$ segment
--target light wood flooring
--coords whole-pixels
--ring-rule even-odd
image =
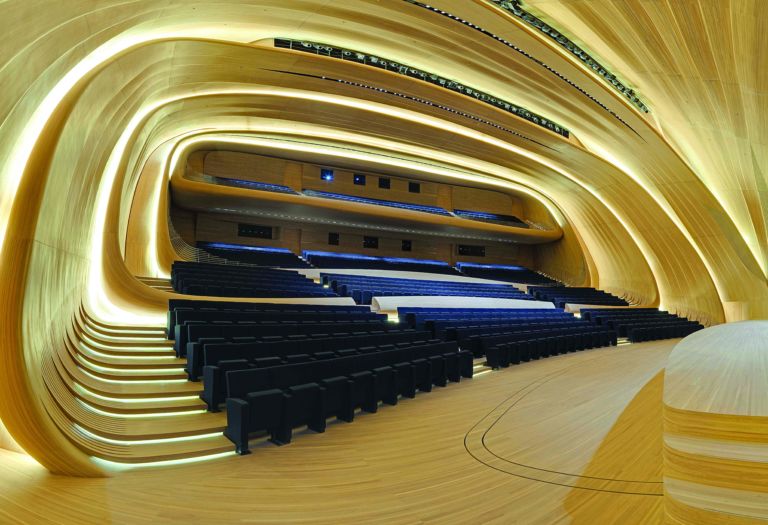
[[[677,339],[586,351],[487,372],[401,402],[396,407],[382,406],[377,414],[360,414],[353,424],[333,423],[322,436],[306,431],[296,432],[293,444],[279,448],[268,443],[256,444],[248,457],[232,456],[193,464],[126,471],[105,479],[55,477],[22,455],[0,452],[0,523],[178,523],[405,524],[544,524],[565,523],[608,524],[661,523],[663,514],[662,469],[662,386],[665,361]]]

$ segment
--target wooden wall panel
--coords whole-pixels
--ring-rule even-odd
[[[588,268],[593,284],[658,299],[662,306],[719,324],[733,316],[768,317],[768,285],[766,281],[764,131],[764,46],[759,2],[568,2],[578,26],[596,34],[634,34],[630,46],[607,36],[598,51],[608,57],[615,46],[627,59],[615,61],[641,84],[655,110],[651,119],[637,113],[594,75],[528,29],[481,1],[435,0],[430,3],[512,41],[527,54],[519,53],[468,26],[412,4],[356,0],[346,2],[265,0],[189,1],[180,9],[149,0],[135,2],[12,0],[0,3],[5,45],[0,48],[0,236],[3,240],[0,258],[0,356],[0,419],[20,445],[53,472],[93,476],[101,473],[89,457],[104,450],[84,441],[73,426],[83,415],[57,367],[73,365],[68,339],[81,314],[81,305],[100,322],[141,324],[141,319],[161,319],[169,294],[145,286],[130,273],[123,258],[151,237],[165,266],[173,252],[159,220],[143,214],[145,224],[127,239],[132,207],[147,160],[158,147],[187,133],[205,130],[257,135],[280,133],[297,140],[309,137],[400,154],[418,147],[437,164],[490,174],[496,182],[515,181],[547,196],[562,209],[580,245],[590,252],[583,264],[555,260],[575,254],[575,244],[551,254],[553,271],[580,278],[579,265]],[[356,47],[441,74],[521,104],[569,127],[575,137],[567,142],[535,125],[478,101],[411,78],[345,61],[251,45],[279,34]],[[439,107],[457,108],[514,130],[515,135]],[[353,84],[380,85],[415,98],[397,97]],[[107,429],[126,423],[120,418],[94,418]],[[332,74],[350,83],[331,83],[321,77]],[[686,132],[686,121],[695,119],[695,133]],[[712,44],[688,40],[706,34]],[[438,198],[429,188],[420,198]]]
[[[441,260],[454,264],[458,261],[520,265],[534,267],[534,247],[525,245],[476,241],[472,240],[458,241],[441,238],[363,230],[345,227],[305,225],[251,217],[217,214],[199,213],[194,216],[197,227],[195,241],[231,243],[254,246],[265,246],[287,248],[299,254],[304,250],[311,250],[366,254],[378,256],[416,258]],[[272,240],[237,236],[237,226],[240,222],[274,227]],[[458,243],[465,244],[479,244],[486,247],[486,257],[474,257],[458,256],[457,247]],[[363,247],[363,238],[366,235],[379,237],[379,249],[367,249]],[[328,236],[330,232],[340,233],[340,244],[336,246],[328,245]],[[403,253],[401,243],[404,238],[412,241],[412,251]]]

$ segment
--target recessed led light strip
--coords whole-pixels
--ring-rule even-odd
[[[130,470],[140,468],[174,466],[214,460],[236,455],[236,451],[232,451],[216,453],[202,456],[198,456],[180,459],[168,460],[163,460],[152,462],[130,463],[126,463],[107,460],[95,456],[91,458],[93,462],[106,470],[117,471]]]
[[[563,75],[542,61],[532,56],[532,55],[503,38],[475,24],[450,13],[416,0],[402,0],[412,5],[432,11],[471,28],[490,37],[524,56],[563,80],[610,114],[637,135],[642,138],[639,133],[613,111],[606,106],[585,90]]]
[[[164,384],[162,385],[181,383],[188,383],[188,379],[170,379],[166,378],[150,379],[115,379],[99,376],[93,373],[87,369],[80,366],[77,367],[81,372],[95,380],[108,383],[126,385],[151,384]]]
[[[105,373],[119,373],[128,377],[135,375],[147,375],[154,376],[154,374],[168,374],[166,375],[180,374],[184,373],[184,368],[118,368],[100,365],[91,361],[84,356],[77,353],[76,358],[85,366],[87,366],[93,370]]]
[[[421,98],[367,84],[330,77],[322,76],[278,70],[273,70],[281,73],[312,78],[340,83],[402,98],[435,108],[464,117],[501,130],[551,150],[556,151],[554,148],[516,131],[488,120],[481,117]]]
[[[153,397],[128,397],[120,398],[103,395],[95,392],[76,382],[74,384],[76,390],[80,391],[81,394],[86,395],[106,401],[123,403],[127,404],[140,403],[157,403],[177,401],[187,401],[200,400],[199,395],[177,396]]]
[[[560,32],[523,8],[521,0],[485,0],[494,4],[542,32],[590,68],[604,80],[639,109],[645,113],[650,113],[649,108],[639,99],[634,91],[617,79],[615,74],[611,73],[608,69]]]
[[[550,120],[523,107],[449,79],[388,59],[356,51],[315,42],[303,41],[280,38],[275,38],[275,47],[296,50],[343,60],[378,68],[412,78],[418,79],[466,96],[474,98],[479,101],[510,113],[567,138],[570,136],[569,130],[563,126]]]
[[[140,360],[164,360],[173,363],[176,358],[174,355],[148,355],[144,356],[130,355],[118,355],[102,353],[86,345],[81,342],[80,346],[80,350],[96,357],[111,359]]]
[[[221,437],[223,432],[210,433],[195,435],[164,438],[158,438],[131,440],[121,440],[99,435],[88,430],[77,424],[74,424],[74,428],[83,435],[94,440],[106,443],[124,446],[129,446],[155,444],[177,443],[182,442],[197,441]]]
[[[94,413],[105,416],[117,418],[140,419],[163,418],[180,417],[207,413],[206,409],[184,411],[166,412],[132,413],[126,413],[110,412],[96,407],[88,403],[80,398],[76,398],[79,404],[88,410]]]

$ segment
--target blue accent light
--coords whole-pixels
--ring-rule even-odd
[[[527,268],[520,266],[502,265],[484,264],[465,262],[457,262],[456,267],[460,270],[463,268],[479,268],[500,270],[523,271],[529,270]]]
[[[487,222],[495,222],[517,227],[529,228],[529,225],[517,217],[512,215],[505,215],[486,212],[454,209],[454,213],[459,217],[466,219]]]
[[[439,207],[405,203],[385,200],[368,198],[306,189],[302,192],[307,196],[347,201],[375,205],[391,207],[441,215],[450,216],[448,211]]]
[[[389,263],[412,263],[430,265],[434,265],[449,266],[448,262],[436,260],[430,260],[407,258],[381,257],[358,254],[331,252],[323,251],[304,250],[301,255],[306,259],[313,256],[332,257],[341,259],[358,260],[381,261]]]
[[[400,258],[384,257],[380,259],[389,263],[409,263],[424,264],[433,265],[450,266],[447,262],[443,261],[433,260],[429,260],[406,258]]]
[[[223,243],[212,242],[210,243],[200,243],[201,248],[208,248],[229,250],[242,251],[249,251],[273,253],[293,253],[289,249],[273,247],[259,247],[243,245]]]
[[[312,256],[329,256],[337,258],[359,260],[381,260],[380,257],[371,256],[359,254],[353,254],[332,252],[322,251],[304,250],[301,255],[306,259]]]
[[[334,171],[330,169],[321,169],[321,173],[320,177],[322,181],[332,182],[334,179]]]
[[[282,185],[247,180],[235,179],[216,177],[217,181],[221,184],[230,186],[241,187],[254,190],[274,192],[279,193],[295,194],[298,193],[286,186]]]

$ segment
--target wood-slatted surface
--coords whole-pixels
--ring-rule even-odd
[[[71,331],[65,344],[68,356],[53,356],[45,370],[49,379],[47,385],[54,403],[49,410],[62,427],[77,426],[71,434],[73,441],[89,455],[120,463],[145,463],[205,456],[230,451],[231,444],[221,433],[227,420],[223,413],[208,413],[199,397],[203,383],[187,381],[183,369],[187,361],[175,357],[171,342],[166,339],[161,328],[149,326],[125,327],[110,327],[92,319],[82,311],[77,324]]]
[[[728,523],[734,525],[768,520],[768,397],[768,321],[750,321],[716,326],[689,336],[675,348],[670,356],[664,390],[664,469],[667,519],[670,524],[685,525]]]
[[[48,475],[44,469],[13,453],[0,453],[0,521],[26,523],[237,523],[483,523],[506,524],[596,523],[647,524],[661,523],[663,512],[661,489],[661,373],[675,340],[599,349],[545,359],[479,375],[400,403],[395,407],[382,407],[376,415],[362,414],[352,424],[332,423],[324,435],[298,431],[292,444],[282,447],[254,441],[253,453],[180,466],[122,472],[111,479],[83,479]]]
[[[98,318],[120,317],[98,308],[100,297],[130,315],[155,316],[165,312],[170,294],[139,282],[125,263],[126,247],[137,246],[146,269],[135,267],[134,275],[157,276],[173,258],[166,221],[167,186],[162,166],[181,138],[208,134],[213,144],[228,136],[278,136],[291,145],[309,139],[347,151],[408,157],[409,162],[427,161],[439,168],[487,174],[497,182],[514,181],[554,201],[566,218],[563,241],[540,257],[541,269],[556,277],[574,276],[606,290],[679,311],[709,323],[766,315],[768,304],[764,256],[760,206],[752,179],[732,176],[740,166],[761,166],[761,154],[723,145],[723,169],[708,169],[722,184],[715,185],[699,172],[701,151],[718,152],[723,137],[698,142],[704,147],[676,147],[654,120],[638,113],[599,79],[552,44],[482,1],[433,0],[434,5],[500,36],[525,52],[521,54],[473,27],[411,3],[392,0],[192,0],[182,3],[13,0],[0,3],[0,23],[6,37],[0,52],[0,236],[4,236],[0,260],[0,418],[19,444],[56,473],[98,475],[70,432],[68,415],[82,409],[75,396],[66,395],[74,361],[90,368],[100,384],[115,385],[115,371],[99,364],[94,354],[73,355],[71,325],[84,302]],[[525,106],[571,128],[574,138],[567,141],[534,124],[467,97],[415,79],[347,61],[278,49],[266,43],[277,35],[352,47],[430,71]],[[760,17],[738,8],[743,3],[721,2],[734,28],[745,22],[757,46],[734,46],[725,61],[742,64],[761,74]],[[760,105],[749,102],[739,111],[714,103],[715,113],[700,112],[703,121],[721,127],[717,116],[734,112],[760,119]],[[682,48],[680,32],[668,27],[669,46],[651,38],[641,56]],[[618,5],[658,6],[664,2],[609,2],[597,11],[617,20]],[[156,374],[104,357],[134,380]],[[136,215],[137,230],[127,228],[133,201],[158,211]],[[439,108],[444,105],[489,121],[490,125]],[[724,201],[720,197],[732,184],[745,187]],[[138,178],[151,177],[144,192],[137,191]],[[111,428],[94,416],[88,420],[108,433]],[[405,98],[356,84],[407,94]],[[704,6],[705,0],[678,4]],[[163,146],[161,158],[148,159]],[[669,106],[682,99],[669,96]]]

